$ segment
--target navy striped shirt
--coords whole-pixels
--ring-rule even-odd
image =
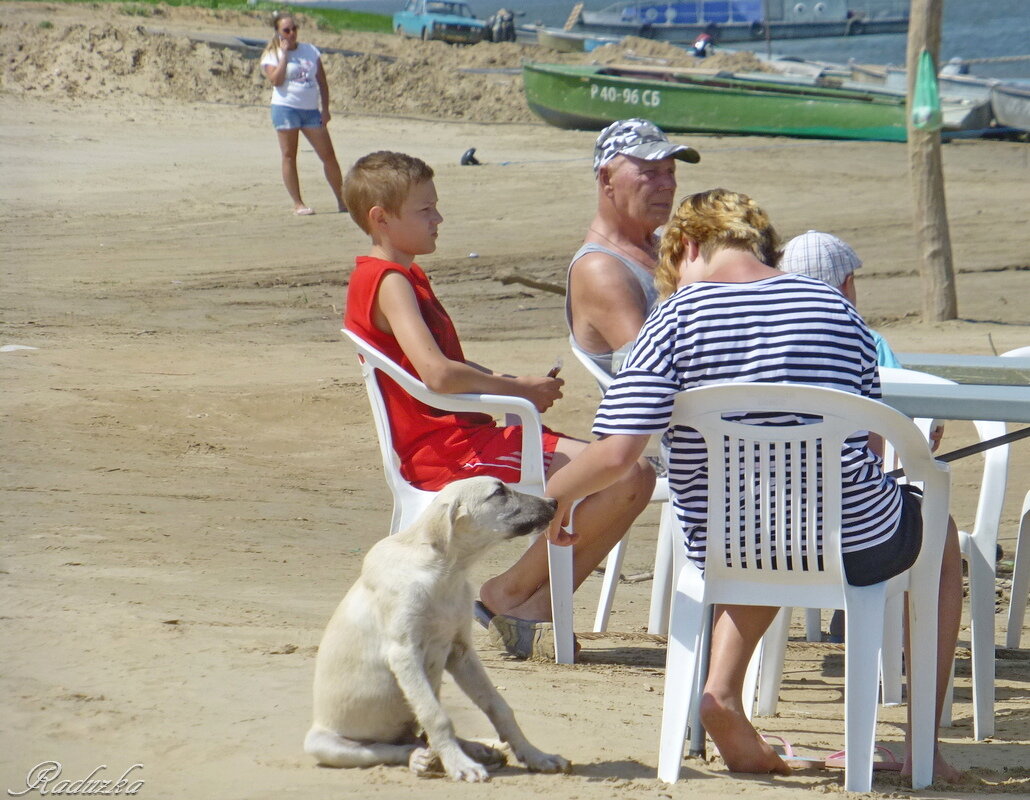
[[[596,415],[593,434],[659,434],[667,430],[676,392],[725,381],[812,384],[877,399],[881,398],[874,340],[857,311],[839,292],[821,282],[799,275],[784,275],[748,283],[697,282],[682,288],[650,313],[626,362],[608,389]],[[843,448],[842,551],[852,553],[887,541],[899,525],[902,498],[896,482],[884,474],[880,458],[868,448],[868,435],[863,432],[850,437]],[[686,537],[687,555],[703,568],[706,548],[707,479],[705,444],[697,432],[678,426],[669,432],[669,481],[675,509]],[[798,422],[795,416],[762,417],[764,424],[789,424]]]

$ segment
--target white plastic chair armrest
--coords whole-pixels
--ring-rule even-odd
[[[519,485],[527,491],[540,490],[544,485],[542,442],[542,426],[539,413],[531,402],[522,397],[471,393],[445,394],[432,391],[427,386],[351,331],[342,328],[343,333],[355,343],[361,356],[373,367],[387,375],[411,396],[427,405],[440,410],[502,415],[509,414],[517,418],[523,429],[522,455]]]

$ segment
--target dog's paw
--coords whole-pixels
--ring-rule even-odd
[[[519,759],[531,772],[552,773],[569,773],[573,770],[569,761],[557,754],[547,754],[535,749],[527,753],[517,754]]]
[[[495,771],[505,766],[508,760],[507,753],[503,750],[483,742],[471,740],[460,740],[461,747],[467,756],[486,767],[488,771]]]
[[[416,748],[410,753],[408,765],[410,770],[418,777],[431,778],[443,777],[446,773],[441,760],[436,752],[430,748]]]
[[[486,782],[490,780],[490,777],[486,767],[471,760],[466,757],[464,762],[447,767],[447,773],[453,781],[464,782]]]
[[[416,776],[426,778],[437,778],[446,775],[456,782],[484,782],[490,779],[487,769],[474,761],[458,748],[443,757],[431,748],[416,748],[409,757],[409,768]]]

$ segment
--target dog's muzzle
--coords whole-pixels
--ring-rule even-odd
[[[511,525],[509,538],[514,538],[540,532],[546,528],[553,518],[557,507],[557,501],[552,498],[534,498],[532,503],[524,500],[518,513],[511,521]]]

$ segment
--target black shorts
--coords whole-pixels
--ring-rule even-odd
[[[920,551],[922,538],[921,491],[913,486],[904,483],[901,487],[903,504],[901,516],[897,530],[887,541],[873,547],[843,554],[843,563],[848,584],[855,586],[866,586],[882,582],[903,572],[913,565]]]

